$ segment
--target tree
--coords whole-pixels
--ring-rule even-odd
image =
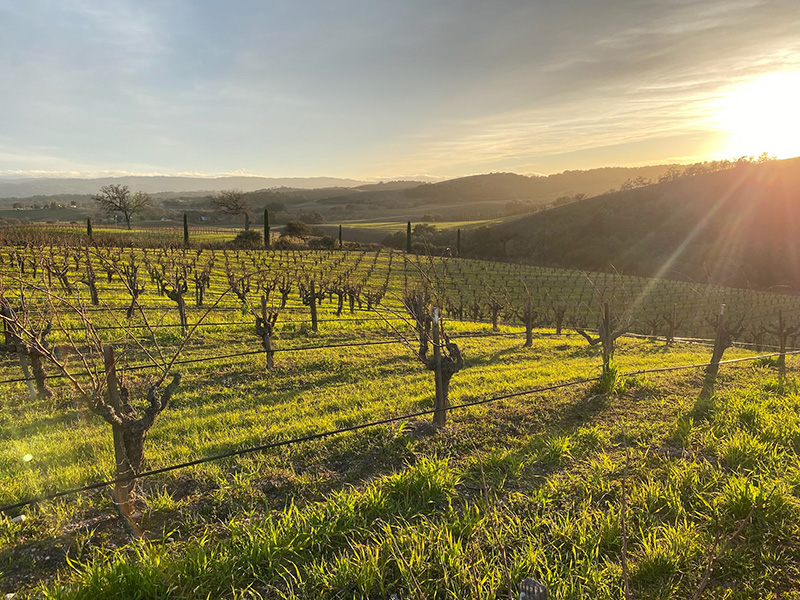
[[[309,227],[303,221],[299,220],[297,221],[290,221],[286,224],[285,229],[285,235],[303,238],[311,236],[311,231]]]
[[[237,189],[231,189],[229,190],[222,190],[211,197],[211,203],[217,209],[228,215],[244,215],[245,219],[245,230],[249,230],[249,212],[250,207],[249,202],[245,197],[245,193],[241,190]]]
[[[99,193],[92,197],[100,206],[103,211],[110,213],[119,212],[123,213],[126,223],[128,229],[131,229],[130,222],[131,217],[135,214],[141,212],[150,205],[151,200],[148,194],[139,191],[132,194],[128,186],[124,185],[111,184],[106,186],[102,186]]]

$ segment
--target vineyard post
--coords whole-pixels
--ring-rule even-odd
[[[416,322],[418,337],[420,348],[420,353],[422,353],[422,349],[427,345],[427,337],[425,321],[426,320],[425,313],[424,295],[422,291],[418,291],[416,298]]]
[[[264,210],[264,244],[265,248],[270,248],[270,230],[268,209],[266,207]]]
[[[20,366],[28,388],[29,399],[33,400],[37,398],[37,392],[36,387],[30,372],[27,356],[22,351],[18,351],[18,355]]]
[[[528,348],[532,347],[533,329],[534,321],[533,300],[532,295],[528,292],[525,312],[523,312],[526,337],[526,339],[523,347]]]
[[[189,237],[188,220],[187,213],[183,213],[183,233],[184,243],[187,247],[189,244]]]
[[[112,429],[116,470],[116,479],[128,479],[124,481],[118,481],[115,485],[115,498],[121,512],[126,519],[130,519],[132,512],[132,506],[130,496],[134,483],[133,477],[135,473],[126,451],[123,425],[116,423],[112,423]],[[113,410],[118,414],[122,413],[119,391],[119,384],[116,371],[113,345],[107,344],[103,348],[109,403]]]
[[[312,325],[312,331],[317,334],[318,331],[317,308],[317,297],[316,293],[314,280],[310,280],[310,306]]]
[[[438,308],[434,307],[432,311],[432,340],[434,356],[435,396],[433,423],[438,427],[444,427],[446,423],[447,413],[446,398],[443,387],[442,366],[442,360],[440,344],[439,327],[439,315]]]
[[[778,313],[779,342],[780,354],[778,360],[779,376],[781,379],[785,378],[786,371],[785,370],[786,348],[787,333],[781,309]]]
[[[412,237],[411,222],[409,221],[407,222],[406,241],[406,253],[411,255],[412,251],[412,246],[411,241]]]
[[[614,351],[614,342],[616,338],[613,335],[610,307],[607,301],[603,303],[603,314],[602,319],[603,329],[601,339],[601,343],[603,366],[603,373],[609,372]]]
[[[273,353],[271,346],[271,341],[272,325],[267,316],[267,299],[265,295],[261,295],[261,309],[263,325],[263,330],[262,337],[263,343],[266,353],[267,369],[271,372],[275,371]]]

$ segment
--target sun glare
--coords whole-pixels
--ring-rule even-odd
[[[756,155],[766,152],[770,155],[779,158],[787,158],[800,156],[800,111],[798,101],[800,97],[800,72],[787,72],[767,75],[733,88],[722,100],[718,115],[721,127],[727,134],[727,141],[724,154],[729,157]]]

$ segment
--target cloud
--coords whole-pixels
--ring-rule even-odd
[[[355,176],[392,172],[441,172],[532,164],[549,155],[571,160],[603,147],[613,163],[615,149],[653,139],[691,140],[714,132],[709,106],[731,85],[771,70],[800,68],[800,17],[795,0],[653,0],[566,0],[555,2],[454,0],[393,2],[377,0],[200,3],[187,0],[53,3],[31,0],[24,3],[0,2],[0,14],[8,34],[0,39],[0,70],[6,92],[0,99],[8,148],[28,148],[11,157],[13,169],[36,169],[51,159],[55,169],[78,167],[174,172],[238,170],[275,175],[328,173]],[[691,156],[692,148],[676,154]]]

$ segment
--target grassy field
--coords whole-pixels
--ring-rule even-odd
[[[427,415],[203,464],[142,479],[138,493],[140,538],[134,540],[116,515],[109,492],[103,489],[39,503],[0,517],[0,591],[24,598],[517,598],[517,584],[527,575],[546,583],[553,598],[620,598],[626,581],[635,597],[693,598],[712,556],[741,528],[714,566],[704,598],[800,598],[800,428],[797,359],[789,357],[786,377],[779,377],[774,358],[724,365],[714,395],[701,398],[702,368],[628,375],[632,371],[708,362],[710,347],[622,337],[614,358],[619,375],[609,391],[591,381],[452,411],[446,428],[434,429]],[[431,409],[434,377],[399,338],[413,336],[412,328],[399,317],[405,272],[383,254],[292,253],[254,254],[244,252],[217,256],[207,306],[225,288],[224,262],[263,270],[260,258],[271,255],[273,275],[348,274],[367,291],[391,281],[377,312],[356,307],[335,316],[335,301],[320,306],[320,330],[313,333],[295,288],[281,314],[274,338],[276,370],[268,373],[250,315],[234,297],[226,296],[187,343],[181,358],[200,360],[172,367],[184,376],[169,408],[154,422],[145,446],[147,469]],[[111,427],[76,400],[67,381],[52,379],[53,398],[28,400],[24,382],[5,383],[0,408],[0,505],[113,476]],[[510,318],[493,333],[491,323],[448,319],[446,329],[464,353],[465,365],[452,379],[450,400],[455,405],[600,375],[600,350],[573,333],[538,327],[532,348],[522,348],[523,329]],[[115,309],[128,303],[118,275],[107,284],[97,261],[102,303],[91,317],[97,328],[125,325],[129,329],[98,329],[105,341],[131,349],[124,355],[129,367],[147,362],[134,340],[157,343],[166,354],[182,342],[174,305],[156,292],[150,280],[140,300],[155,331],[150,339],[139,316],[127,321]],[[459,285],[475,287],[488,277],[483,263],[468,261],[452,277],[477,274]],[[127,370],[133,398],[141,399],[149,371]],[[11,358],[0,361],[0,380],[19,378],[19,368]],[[2,250],[4,282],[14,275],[12,252]],[[55,344],[80,322],[65,316]],[[747,349],[730,349],[724,358],[753,356]],[[190,322],[197,323],[204,309],[191,308]],[[36,281],[44,282],[46,269],[40,265]],[[26,297],[35,306],[35,286]],[[249,290],[255,305],[260,291]]]

